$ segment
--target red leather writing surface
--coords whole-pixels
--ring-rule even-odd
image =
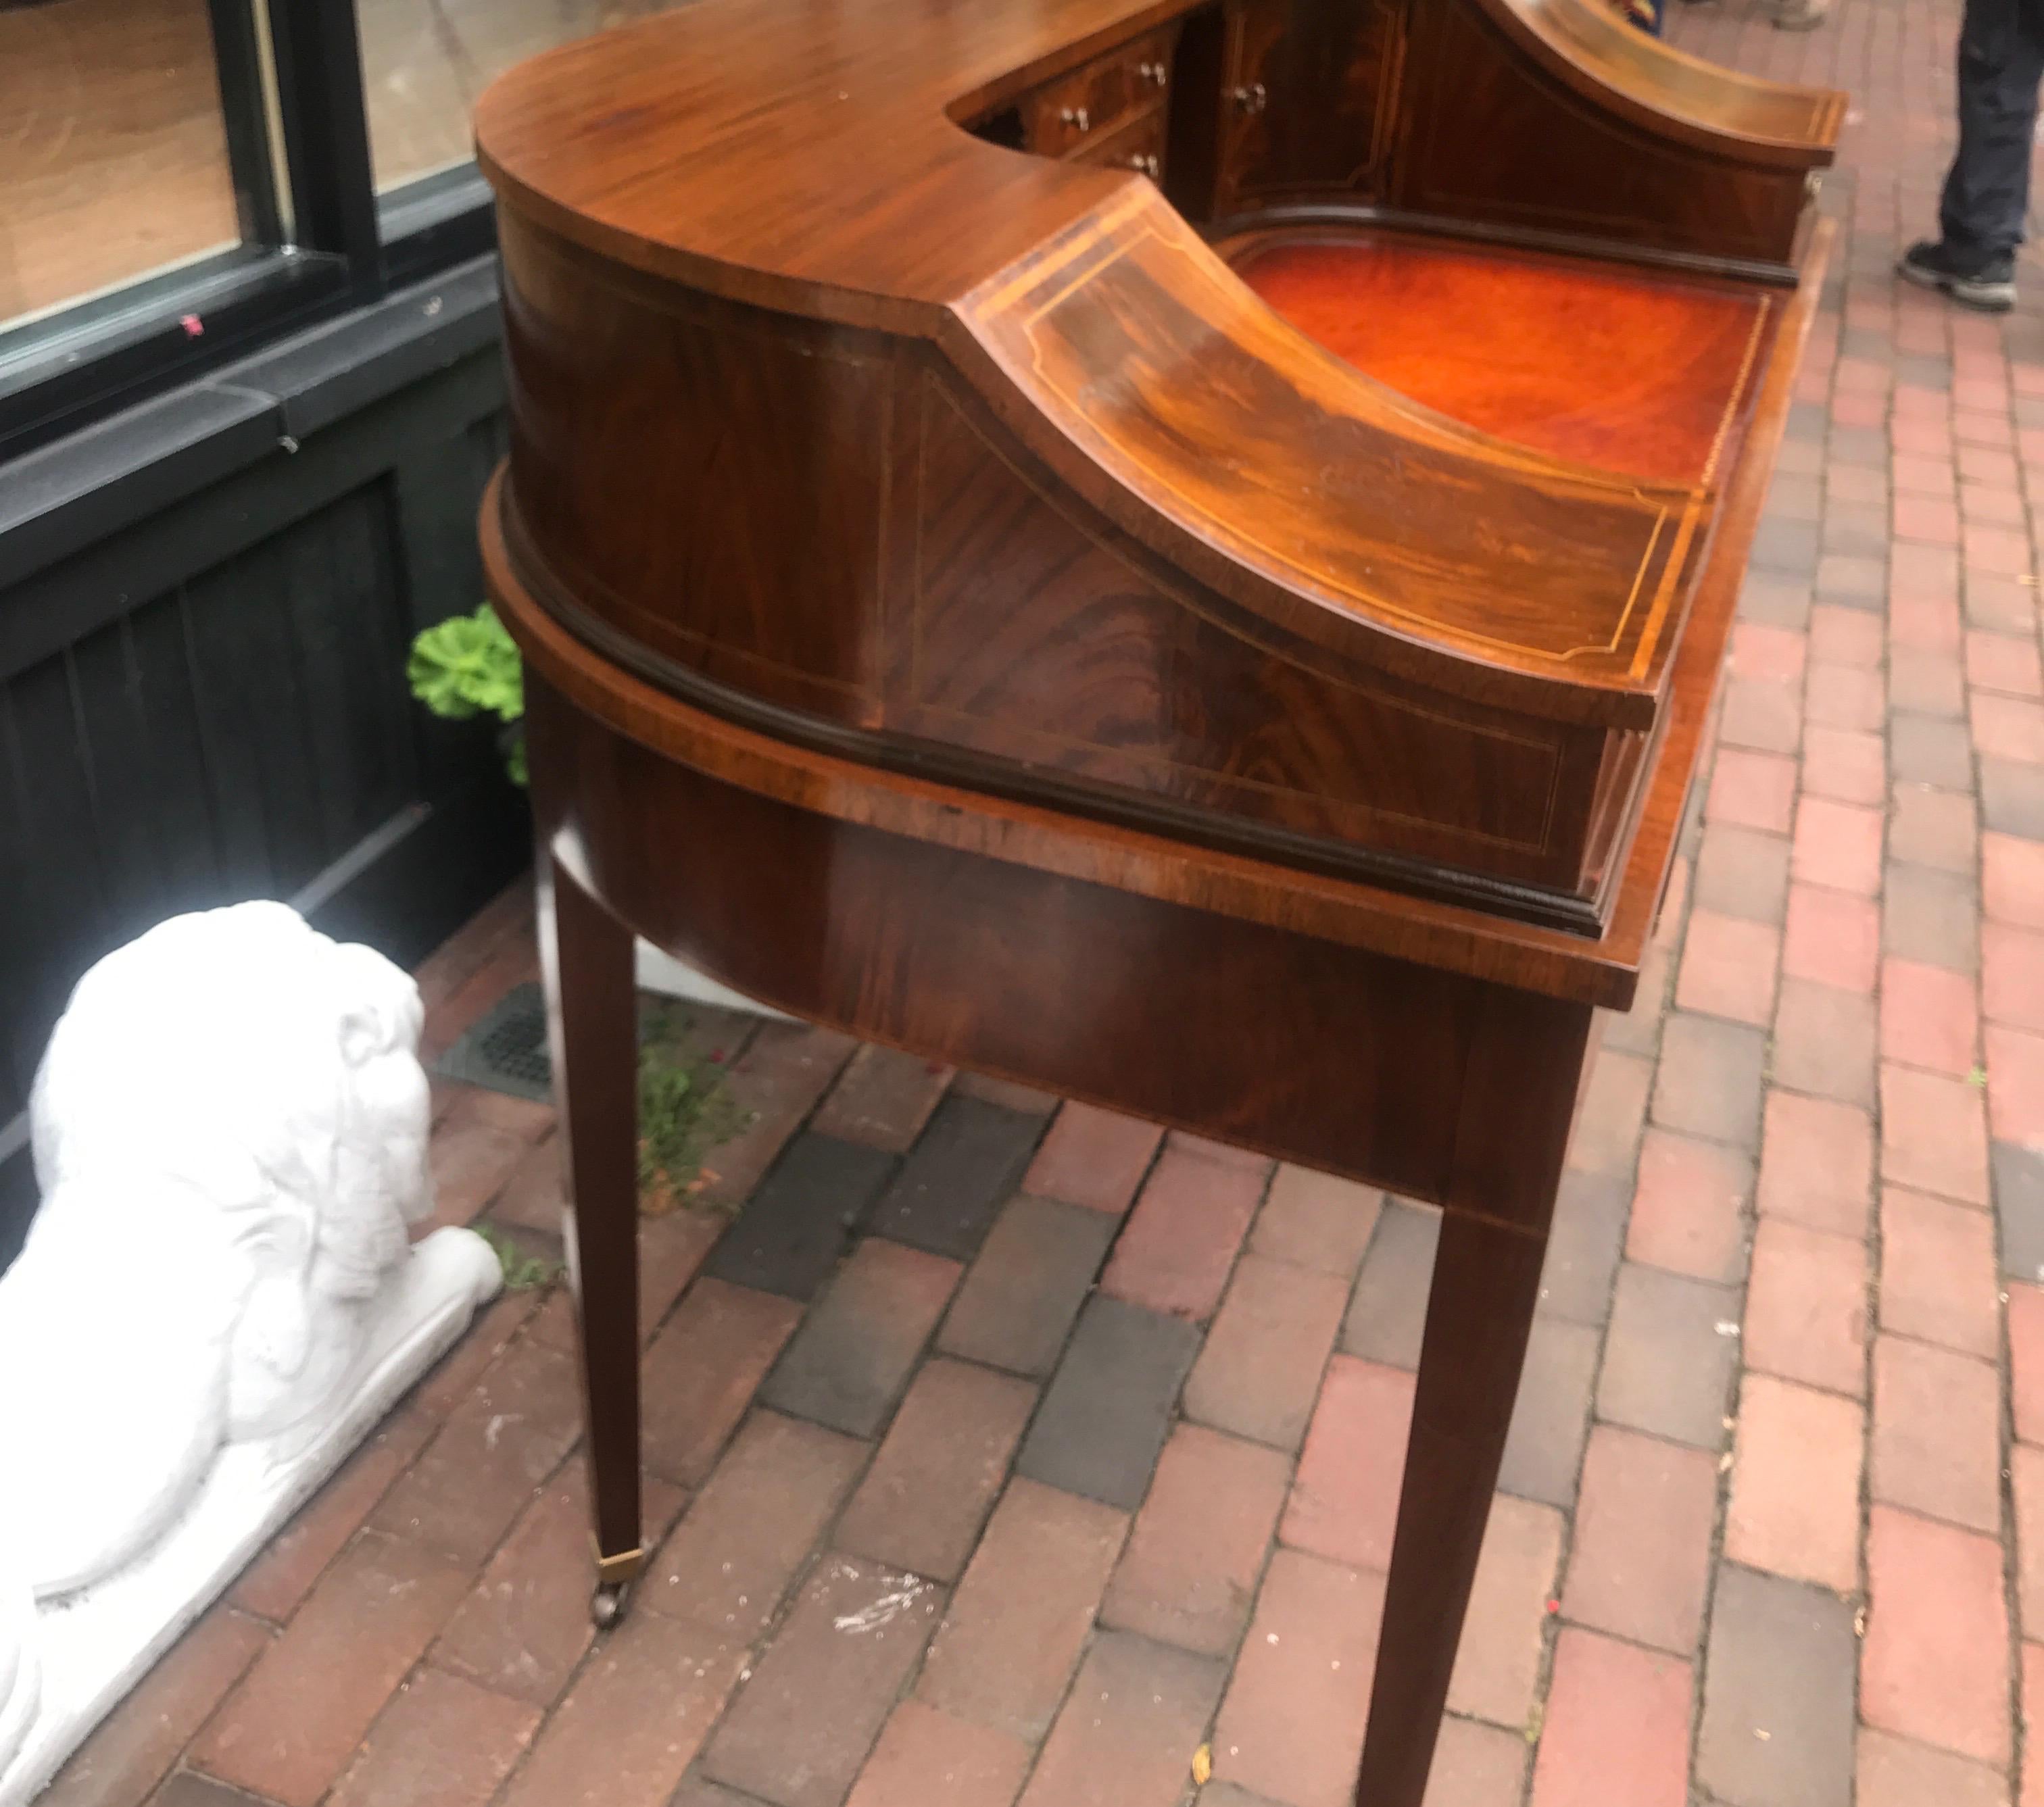
[[[1702,482],[1715,476],[1730,450],[1728,429],[1769,296],[1674,278],[1656,281],[1637,270],[1418,241],[1351,236],[1339,240],[1282,240],[1250,247],[1235,263],[1238,273],[1277,313],[1366,374],[1463,423],[1539,451],[1655,480]]]

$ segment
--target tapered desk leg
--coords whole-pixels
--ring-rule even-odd
[[[550,1041],[566,1154],[569,1197],[567,1242],[582,1356],[598,1583],[592,1611],[600,1626],[613,1621],[623,1608],[626,1590],[642,1567],[637,1306],[636,1042],[632,935],[590,896],[543,845],[537,860],[541,950],[548,994]]]
[[[1420,1807],[1512,1410],[1541,1268],[1545,1241],[1451,1214],[1444,1218],[1431,1297],[1381,1627],[1369,1726],[1355,1797],[1358,1807]]]
[[[1471,1063],[1451,1185],[1431,1283],[1366,1736],[1355,1794],[1356,1807],[1421,1807],[1523,1363],[1582,1063],[1589,1011],[1506,994],[1488,1014]]]

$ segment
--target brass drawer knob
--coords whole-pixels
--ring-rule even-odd
[[[1232,98],[1238,109],[1246,116],[1252,117],[1262,113],[1267,105],[1267,91],[1263,83],[1258,82],[1235,88],[1232,92]]]
[[[1140,79],[1160,89],[1166,86],[1168,80],[1168,68],[1162,61],[1145,61],[1139,65],[1138,72]]]
[[[1062,109],[1060,116],[1062,122],[1082,133],[1089,131],[1091,124],[1088,109],[1082,106],[1076,108],[1067,107]]]

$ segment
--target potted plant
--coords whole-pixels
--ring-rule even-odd
[[[407,663],[407,681],[414,696],[436,716],[461,720],[491,714],[502,724],[498,735],[510,777],[522,788],[527,781],[523,726],[524,703],[521,661],[517,646],[487,602],[471,615],[453,616],[421,632],[413,641]]]

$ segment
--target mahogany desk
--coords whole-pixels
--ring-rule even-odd
[[[513,446],[482,516],[491,591],[526,657],[544,950],[567,1141],[603,1620],[640,1568],[632,931],[783,1009],[854,1033],[1357,1178],[1444,1207],[1357,1798],[1368,1807],[1419,1807],[1519,1376],[1595,1007],[1628,1006],[1666,876],[1828,240],[1809,200],[1840,123],[1842,97],[1747,81],[1636,36],[1590,0],[698,0],[674,13],[536,58],[484,97],[477,137],[501,204]]]

